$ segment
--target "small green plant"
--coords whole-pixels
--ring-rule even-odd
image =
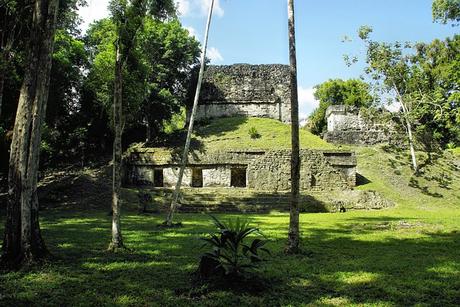
[[[244,276],[247,272],[247,270],[255,268],[257,264],[263,260],[259,252],[263,252],[270,254],[269,250],[264,247],[268,241],[264,239],[256,238],[249,244],[245,242],[249,235],[254,234],[262,235],[258,228],[251,227],[248,221],[238,218],[235,220],[230,220],[226,224],[220,221],[215,217],[211,216],[215,225],[217,228],[217,232],[212,234],[209,237],[201,239],[207,242],[202,246],[208,246],[212,247],[212,251],[204,253],[201,258],[199,271],[202,278],[207,279],[215,277],[232,278],[236,278]]]
[[[261,137],[260,133],[258,131],[255,127],[251,127],[248,132],[248,133],[252,140],[253,139],[257,139]]]

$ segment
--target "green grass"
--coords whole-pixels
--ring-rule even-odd
[[[290,139],[291,127],[276,120],[263,118],[231,117],[233,118],[224,118],[216,119],[207,124],[197,126],[195,136],[196,140],[202,144],[208,150],[245,149],[249,148],[254,149],[289,149],[291,146]],[[300,134],[300,144],[301,148],[323,149],[332,149],[336,147],[326,142],[319,137],[305,130],[301,129]],[[251,139],[249,130],[254,127],[260,135],[260,138]]]
[[[407,152],[386,151],[378,147],[343,147],[357,152],[358,170],[363,177],[360,189],[377,190],[398,205],[391,210],[301,215],[302,247],[306,252],[297,256],[284,256],[283,250],[286,240],[289,215],[285,213],[246,215],[272,241],[268,244],[273,256],[260,267],[260,274],[271,282],[272,288],[261,294],[233,293],[229,291],[216,291],[197,296],[189,295],[191,273],[197,268],[199,256],[202,252],[200,238],[213,230],[210,218],[203,214],[178,214],[177,219],[184,222],[184,228],[167,230],[156,227],[165,217],[157,214],[139,215],[134,212],[137,205],[135,197],[125,199],[123,222],[124,240],[132,250],[113,254],[106,251],[110,237],[110,218],[107,214],[109,200],[93,196],[101,194],[99,186],[89,189],[86,183],[80,186],[78,180],[73,182],[69,189],[60,188],[60,194],[75,194],[71,200],[91,209],[83,210],[79,207],[55,206],[41,212],[41,224],[45,241],[55,258],[43,265],[15,272],[0,273],[0,306],[236,306],[458,306],[460,299],[460,181],[458,157],[451,153],[436,157],[435,164],[425,164],[426,156],[419,154],[422,171],[417,177],[412,174]],[[289,148],[289,127],[272,120],[239,118],[217,121],[197,129],[199,137],[214,149],[243,148],[249,144],[261,148]],[[323,149],[332,146],[302,131],[303,144]],[[251,140],[248,131],[253,125],[263,137]],[[220,218],[225,219],[236,215],[220,214]],[[4,217],[0,217],[0,229],[4,224]],[[92,175],[90,182],[98,182]],[[109,177],[102,180],[108,185]]]
[[[444,208],[455,209],[460,208],[460,176],[458,159],[448,152],[435,157],[434,163],[426,163],[427,155],[420,153],[417,154],[418,162],[420,166],[420,174],[414,175],[412,170],[408,152],[404,151],[386,151],[379,147],[356,147],[351,149],[356,152],[358,164],[357,170],[365,179],[366,183],[358,187],[358,189],[378,191],[388,198],[392,200],[400,207],[409,210],[439,210]]]
[[[152,306],[280,306],[318,305],[331,306],[356,305],[383,306],[432,305],[445,306],[458,304],[460,297],[460,243],[459,210],[421,211],[392,210],[376,212],[354,212],[343,214],[301,214],[302,245],[308,254],[296,256],[286,256],[282,253],[287,234],[288,214],[247,215],[250,220],[261,228],[271,241],[269,245],[273,255],[261,268],[261,274],[271,281],[272,288],[263,294],[236,294],[229,291],[215,291],[202,296],[177,295],[190,287],[190,275],[196,268],[201,251],[199,238],[212,230],[210,218],[202,214],[178,215],[184,223],[183,229],[163,230],[156,227],[164,216],[127,214],[123,218],[124,239],[134,251],[112,254],[105,251],[110,237],[110,220],[106,213],[90,212],[44,212],[42,223],[44,237],[56,259],[40,267],[0,275],[0,306],[34,305],[39,306],[53,305]],[[225,219],[230,215],[220,215]]]
[[[460,147],[457,147],[451,150],[451,151],[454,155],[459,156],[460,156]]]

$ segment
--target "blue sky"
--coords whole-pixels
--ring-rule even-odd
[[[387,41],[423,41],[428,42],[436,38],[444,38],[459,32],[460,28],[432,23],[431,15],[431,0],[295,0],[296,16],[296,28],[299,92],[301,118],[310,113],[318,105],[313,96],[313,86],[332,78],[358,78],[362,73],[362,63],[350,68],[344,65],[343,54],[364,55],[365,51],[362,44],[355,39],[357,30],[361,25],[368,25],[374,28],[373,39]],[[216,0],[208,47],[208,55],[214,64],[250,63],[255,64],[280,63],[288,64],[287,11],[287,0]],[[182,24],[201,41],[203,37],[207,11],[210,0],[176,0],[180,11]],[[85,23],[84,28],[88,22],[107,16],[107,0],[88,0],[89,7],[82,9],[80,13]],[[351,37],[354,41],[346,43],[341,42],[345,36]]]

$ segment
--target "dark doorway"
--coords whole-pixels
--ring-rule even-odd
[[[231,186],[234,187],[246,187],[246,173],[247,169],[243,167],[238,167],[240,168],[232,168],[231,171]]]
[[[315,176],[313,175],[311,175],[310,182],[310,187],[315,187],[317,184],[317,180]]]
[[[154,187],[163,187],[164,185],[163,169],[154,169]]]
[[[192,171],[192,187],[203,187],[203,173],[202,169],[193,168]]]

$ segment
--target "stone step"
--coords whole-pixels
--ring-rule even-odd
[[[260,192],[244,189],[206,189],[182,189],[180,201],[181,206],[178,210],[181,212],[268,212],[273,210],[280,211],[288,211],[290,204],[290,192]],[[153,202],[161,211],[168,210],[172,197],[173,191],[170,189],[155,188],[146,190],[153,198]],[[306,211],[318,212],[315,207],[311,196],[301,195],[300,203],[302,208],[312,208]]]

